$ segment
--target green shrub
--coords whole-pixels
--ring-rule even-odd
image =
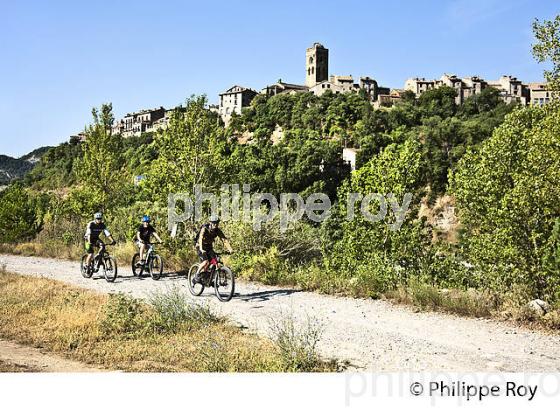
[[[322,334],[323,328],[317,320],[307,317],[305,323],[297,325],[294,315],[286,314],[281,311],[278,317],[270,320],[269,324],[273,335],[272,338],[279,351],[283,363],[284,371],[311,371],[317,368],[321,361],[317,352],[317,346]]]
[[[140,300],[128,296],[121,293],[109,294],[109,299],[103,307],[99,325],[101,334],[107,337],[113,337],[132,338],[136,332],[144,331],[146,323],[146,311],[145,307]]]
[[[188,299],[178,286],[173,286],[168,291],[153,293],[149,300],[150,305],[153,309],[153,313],[150,322],[152,328],[155,332],[164,333],[174,333],[181,330],[202,327],[214,323],[222,322],[207,306],[189,303]]]

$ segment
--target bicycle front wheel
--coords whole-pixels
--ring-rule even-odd
[[[86,262],[88,255],[89,254],[85,254],[82,256],[81,263],[81,267],[80,265],[81,271],[81,273],[84,278],[91,278],[91,277],[93,274],[93,270],[92,268],[87,266]]]
[[[117,276],[117,263],[114,257],[109,257],[104,259],[104,275],[107,282],[114,282]]]
[[[163,272],[163,263],[162,259],[160,255],[153,255],[150,259],[149,270],[150,268],[150,274],[153,280],[158,280],[160,279]]]
[[[141,277],[143,269],[143,265],[139,265],[140,259],[140,254],[136,252],[132,259],[131,266],[133,275],[135,276],[139,276]]]
[[[227,302],[231,300],[235,291],[235,281],[233,272],[228,267],[224,266],[215,272],[214,285],[215,289],[215,293],[218,299],[223,302]]]

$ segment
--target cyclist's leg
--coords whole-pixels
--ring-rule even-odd
[[[86,266],[90,266],[94,251],[93,247],[94,248],[92,243],[86,242],[85,244],[85,248],[87,255],[86,262]]]
[[[139,255],[140,253],[139,263],[142,264],[144,263],[144,259],[146,248],[146,244],[141,242],[139,244]]]
[[[206,270],[209,264],[209,255],[208,251],[204,252],[202,252],[199,250],[197,250],[199,259],[201,261],[198,267],[198,269],[195,278],[198,279],[200,278],[200,273],[206,271]]]

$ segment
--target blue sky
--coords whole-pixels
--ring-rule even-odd
[[[95,1],[0,1],[3,19],[0,28],[1,59],[0,64],[0,154],[20,156],[39,146],[58,144],[84,128],[91,118],[91,107],[112,101],[116,117],[141,108],[178,105],[190,95],[205,93],[211,102],[217,102],[217,94],[235,84],[259,89],[281,78],[285,82],[304,83],[305,48],[317,40],[330,49],[330,74],[372,75],[384,86],[402,87],[406,78],[414,76],[438,77],[445,72],[463,76],[476,74],[492,80],[503,74],[512,74],[525,81],[541,81],[543,68],[534,61],[530,52],[532,40],[531,24],[534,18],[552,18],[560,9],[550,1],[508,0],[390,1],[211,1]]]

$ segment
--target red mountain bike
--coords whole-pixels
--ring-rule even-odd
[[[207,272],[200,272],[200,280],[194,280],[200,264],[195,264],[191,266],[187,279],[188,279],[189,290],[193,296],[200,296],[206,287],[214,287],[216,297],[221,301],[224,302],[230,301],[234,294],[235,290],[235,280],[234,275],[230,268],[224,265],[220,257],[217,253],[216,256],[210,260],[209,266]]]

